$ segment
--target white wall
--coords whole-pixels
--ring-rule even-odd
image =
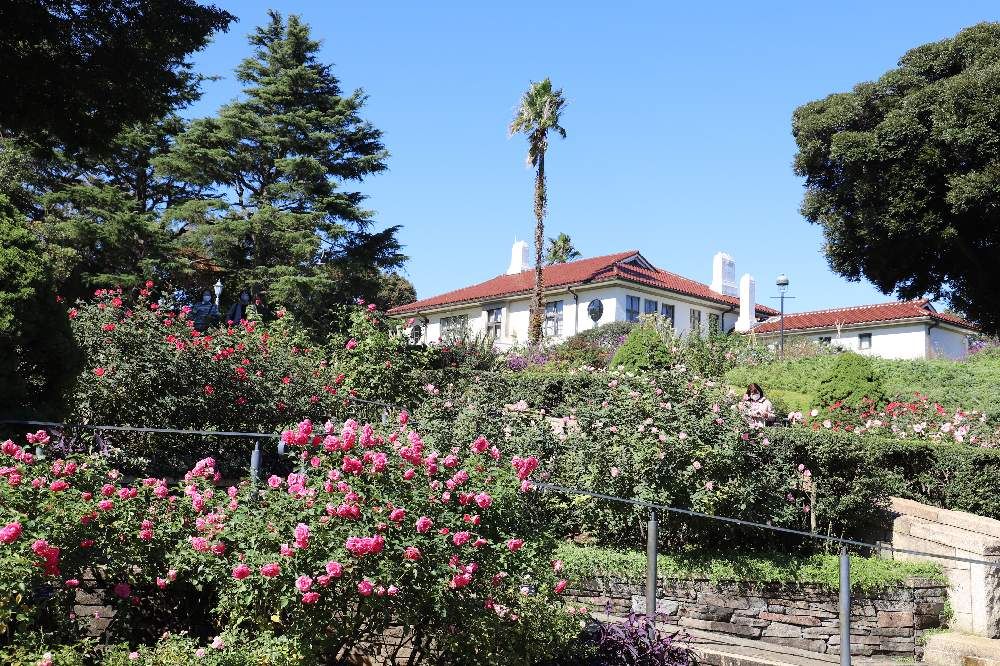
[[[805,339],[817,342],[820,337],[831,337],[831,345],[864,355],[876,356],[889,359],[925,359],[929,356],[959,360],[965,358],[967,354],[966,336],[953,329],[945,329],[939,326],[931,329],[929,336],[926,322],[919,323],[845,328],[839,332],[835,329],[820,330],[816,329],[805,332],[786,332],[786,340],[793,337]],[[870,332],[871,336],[871,349],[860,349],[859,335]],[[771,343],[777,343],[779,334],[769,334],[761,337]]]
[[[930,329],[930,355],[935,358],[944,358],[956,360],[961,360],[966,358],[968,354],[968,334],[955,329],[939,326]]]
[[[636,285],[618,285],[573,288],[579,299],[577,303],[572,292],[558,290],[545,295],[544,302],[563,300],[562,334],[556,339],[564,339],[577,333],[607,323],[626,320],[626,296],[640,296],[640,315],[645,313],[645,300],[657,300],[657,313],[663,304],[673,305],[675,310],[675,329],[680,333],[688,333],[690,326],[690,312],[692,308],[701,309],[701,332],[707,333],[710,313],[718,314],[725,330],[733,329],[738,312],[717,304],[679,296],[673,293]],[[531,296],[523,296],[513,300],[490,302],[490,307],[503,303],[502,332],[497,342],[502,346],[527,343]],[[485,330],[486,317],[485,306],[461,306],[460,308],[428,315],[429,324],[424,324],[418,316],[415,321],[426,328],[422,336],[423,342],[436,343],[441,337],[440,320],[444,317],[463,315],[467,316],[470,332],[476,334]],[[595,298],[603,303],[603,315],[597,323],[591,320],[587,308]]]

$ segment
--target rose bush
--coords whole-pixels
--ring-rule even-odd
[[[565,654],[573,645],[579,619],[564,610],[558,595],[565,586],[550,563],[556,534],[548,498],[530,491],[538,460],[479,436],[456,446],[417,432],[402,412],[398,426],[381,432],[351,420],[316,428],[307,419],[281,436],[302,463],[301,471],[224,488],[214,459],[199,460],[176,487],[162,479],[127,479],[97,456],[40,461],[25,446],[3,442],[0,472],[0,593],[4,599],[0,643],[13,643],[31,631],[44,631],[52,645],[76,641],[89,618],[74,617],[73,608],[80,587],[99,594],[113,610],[109,637],[148,647],[163,630],[184,631],[203,643],[224,632],[277,633],[290,638],[307,663],[380,644],[385,630],[398,625],[419,656],[449,663],[531,663]],[[27,444],[48,445],[46,433],[35,433]],[[140,659],[166,648],[161,646],[137,650]]]
[[[930,401],[927,396],[917,393],[909,400],[894,400],[881,407],[873,400],[865,399],[854,409],[838,401],[822,409],[814,408],[806,412],[791,412],[787,418],[793,425],[808,427],[814,430],[822,429],[849,432],[859,435],[886,436],[909,440],[925,440],[940,443],[951,443],[987,447],[994,447],[1000,440],[1000,429],[995,419],[978,410],[948,409],[938,403]]]
[[[200,332],[196,330],[188,308],[153,298],[155,287],[151,282],[132,301],[117,290],[98,290],[92,303],[79,302],[68,312],[74,334],[88,362],[68,398],[68,420],[94,424],[273,433],[290,423],[295,415],[316,419],[351,414],[376,421],[386,409],[367,400],[409,407],[422,396],[423,374],[436,363],[437,350],[410,345],[396,331],[395,324],[369,304],[347,308],[350,323],[347,335],[331,337],[331,348],[316,348],[293,318],[279,309],[276,320],[265,323],[256,317]],[[113,432],[102,435],[102,441],[118,454],[117,462],[130,472],[149,466],[178,473],[205,455],[213,454],[224,466],[233,459],[243,467],[252,444],[245,440],[207,440],[190,437],[165,438],[155,434]]]

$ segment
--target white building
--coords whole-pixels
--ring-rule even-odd
[[[545,315],[544,332],[546,339],[561,340],[581,331],[614,321],[636,321],[643,313],[658,313],[670,319],[678,332],[720,330],[746,330],[759,321],[777,313],[774,309],[754,304],[754,279],[745,274],[737,287],[735,262],[725,253],[715,254],[712,265],[712,285],[705,284],[656,268],[636,250],[543,267]],[[449,333],[467,328],[470,333],[492,335],[500,346],[526,343],[528,339],[529,312],[535,275],[528,257],[528,243],[520,240],[513,245],[511,263],[506,273],[481,283],[391,309],[389,315],[409,321],[408,332],[413,340],[428,343],[446,339]]]
[[[977,332],[976,327],[961,318],[937,312],[928,299],[915,300],[788,314],[783,317],[786,341],[791,337],[803,338],[863,354],[895,359],[915,359],[944,358],[956,360],[964,359],[968,355],[969,337]],[[772,343],[777,342],[781,328],[780,317],[775,316],[752,327],[752,333],[764,341]]]

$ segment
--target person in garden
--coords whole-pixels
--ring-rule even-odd
[[[740,403],[740,410],[751,426],[758,428],[763,427],[774,420],[775,416],[773,405],[765,396],[761,387],[755,383],[749,384],[743,397]]]

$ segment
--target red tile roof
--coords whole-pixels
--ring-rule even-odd
[[[907,301],[897,301],[886,303],[788,314],[784,316],[784,330],[829,329],[844,326],[924,318],[949,324],[972,331],[978,330],[975,325],[961,318],[935,311],[927,298]],[[775,316],[766,321],[758,324],[751,329],[756,333],[771,333],[780,331],[780,319]]]
[[[649,286],[722,304],[738,307],[739,298],[714,292],[706,285],[666,271],[625,262],[633,258],[648,264],[638,251],[629,251],[543,267],[543,282],[546,290],[585,284],[593,284],[617,280],[621,280]],[[534,270],[528,270],[512,275],[501,275],[481,283],[401,306],[389,310],[389,315],[399,315],[443,307],[531,293],[534,286]],[[777,315],[777,310],[758,304],[756,310],[759,315]]]

